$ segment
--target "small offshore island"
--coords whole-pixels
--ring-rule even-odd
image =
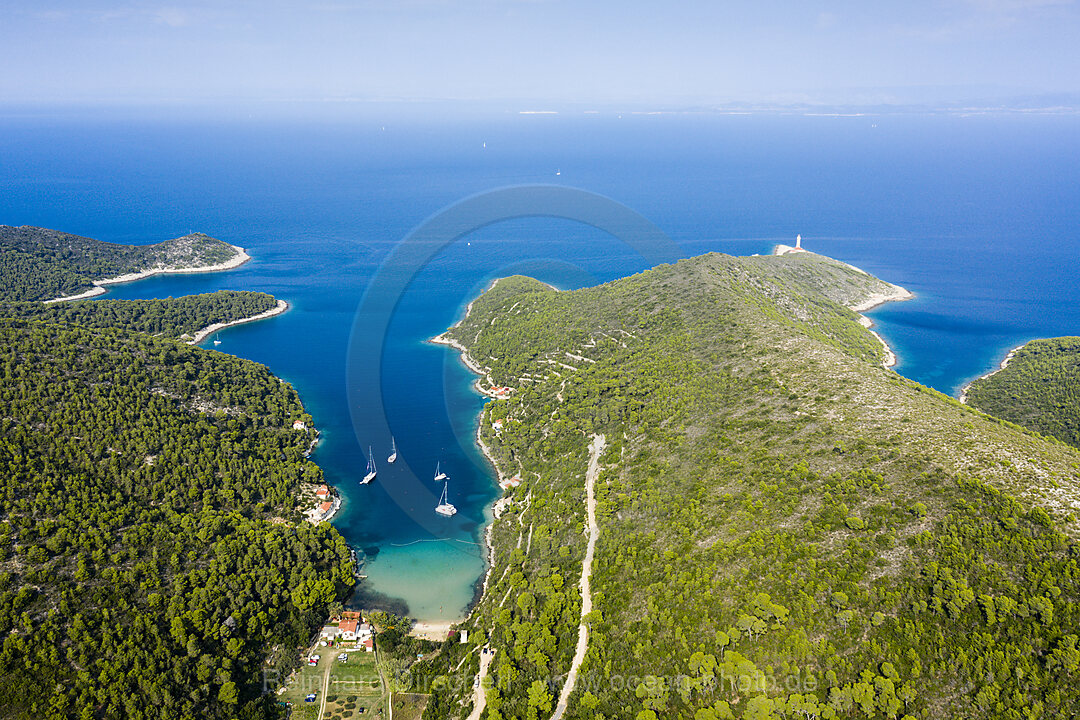
[[[501,279],[484,292],[440,341],[456,347],[493,397],[482,414],[478,438],[501,479],[513,478],[487,532],[491,559],[480,602],[459,628],[464,639],[413,665],[412,675],[424,681],[476,675],[477,683],[451,683],[433,693],[423,718],[533,717],[558,718],[909,717],[1064,716],[1080,710],[1077,696],[1057,690],[1074,665],[1080,579],[1071,569],[1080,531],[1072,514],[1080,507],[1080,452],[1009,425],[884,369],[889,353],[858,312],[911,294],[843,263],[802,251],[768,256],[704,255],[595,287],[562,293],[524,276]]]

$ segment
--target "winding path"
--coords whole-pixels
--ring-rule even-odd
[[[478,720],[486,706],[486,696],[484,684],[484,678],[487,676],[488,668],[493,657],[489,647],[485,645],[481,652],[478,679],[473,692],[473,708],[467,720]]]
[[[580,583],[580,590],[582,598],[581,617],[577,645],[569,673],[560,693],[559,699],[550,720],[561,720],[567,709],[568,700],[574,689],[579,670],[588,648],[588,626],[585,619],[592,609],[590,581],[596,541],[599,533],[595,512],[595,485],[599,472],[599,458],[606,445],[605,435],[595,435],[590,446],[590,458],[586,475],[586,498],[589,536]]]
[[[325,665],[323,671],[322,686],[319,695],[319,707],[318,718],[321,720],[325,715],[325,710],[330,679],[335,659],[332,652],[333,648],[327,646],[326,650]]]

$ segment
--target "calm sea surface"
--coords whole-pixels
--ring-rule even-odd
[[[346,386],[347,353],[356,311],[370,280],[395,244],[426,217],[471,194],[511,184],[548,183],[583,188],[627,204],[663,229],[690,256],[710,251],[738,254],[763,253],[801,233],[807,248],[846,261],[916,292],[918,299],[880,308],[870,313],[901,358],[898,372],[949,394],[996,364],[1007,350],[1031,338],[1080,333],[1080,119],[1072,117],[811,117],[501,113],[433,119],[394,109],[368,110],[332,120],[178,119],[115,113],[16,113],[0,117],[0,223],[49,227],[113,242],[144,243],[201,231],[248,249],[255,260],[229,273],[154,278],[111,288],[106,297],[149,298],[231,289],[262,290],[287,300],[293,307],[284,316],[219,332],[217,349],[263,363],[296,386],[323,435],[314,457],[346,498],[335,524],[367,561],[355,603],[385,605],[427,620],[460,618],[484,568],[480,544],[485,508],[495,496],[490,469],[472,442],[482,402],[453,351],[424,342],[461,317],[465,304],[493,278],[520,271],[569,289],[641,271],[648,263],[605,233],[563,219],[521,219],[494,224],[461,238],[419,273],[397,306],[383,350],[383,388]],[[434,518],[436,462],[450,474],[449,498],[460,510],[452,520]],[[379,391],[402,460],[386,465],[391,439],[364,412]],[[358,487],[369,445],[380,468],[377,481]]]

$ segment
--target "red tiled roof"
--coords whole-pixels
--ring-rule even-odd
[[[339,624],[339,628],[341,632],[348,632],[355,633],[357,628],[358,622],[356,619],[343,619]]]

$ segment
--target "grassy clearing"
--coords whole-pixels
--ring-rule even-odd
[[[430,696],[426,694],[412,693],[395,693],[393,697],[393,714],[394,720],[420,720],[428,702]]]
[[[318,720],[318,711],[326,682],[326,705],[322,716],[324,720],[346,720],[387,716],[388,710],[388,698],[383,686],[378,669],[375,654],[343,647],[328,648],[321,647],[315,652],[322,656],[317,666],[311,667],[306,665],[300,669],[287,685],[286,691],[279,696],[279,700],[292,703],[294,720]],[[316,693],[316,703],[305,702],[305,697],[312,692]],[[341,652],[349,653],[347,662],[342,662],[337,659]]]
[[[278,696],[279,701],[291,703],[293,709],[290,720],[317,720],[319,704],[318,700],[321,696],[323,676],[325,669],[332,659],[328,653],[324,652],[318,666],[310,667],[305,664],[296,673],[286,686],[286,690]],[[312,703],[305,702],[305,696],[312,692],[316,692],[316,702]]]

